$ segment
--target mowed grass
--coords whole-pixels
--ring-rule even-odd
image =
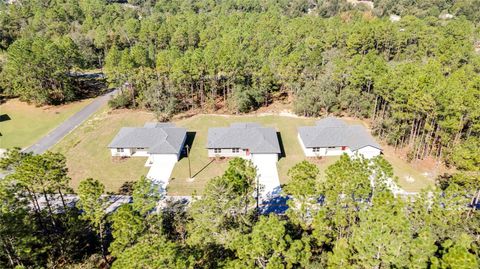
[[[177,125],[187,128],[191,135],[195,134],[191,148],[190,155],[190,163],[193,180],[189,180],[188,158],[182,158],[175,167],[172,173],[172,179],[169,184],[168,189],[169,193],[173,195],[188,195],[194,192],[201,194],[208,180],[223,173],[228,164],[228,160],[213,160],[208,158],[206,149],[208,129],[210,127],[226,127],[235,122],[256,122],[261,124],[266,127],[274,127],[279,133],[285,154],[280,159],[278,163],[278,169],[281,182],[283,184],[287,182],[287,172],[290,167],[299,162],[305,159],[302,150],[297,141],[296,130],[297,126],[313,124],[314,119],[304,119],[288,117],[274,116],[233,116],[211,115],[198,115],[193,117],[176,122]]]
[[[72,179],[72,187],[76,190],[81,180],[88,178],[92,178],[97,179],[105,185],[107,192],[118,192],[120,188],[125,182],[138,180],[142,175],[146,175],[148,171],[148,167],[143,166],[148,158],[137,157],[118,160],[111,157],[110,151],[107,147],[121,127],[130,126],[142,126],[145,122],[153,120],[153,116],[149,113],[136,111],[126,111],[124,110],[112,111],[106,107],[95,114],[56,145],[52,150],[58,152],[63,153],[67,159],[67,166],[69,170],[69,175]]]
[[[306,159],[316,164],[321,172],[321,179],[325,176],[324,172],[327,167],[335,162],[340,157],[331,157],[319,159],[305,157],[297,139],[297,127],[304,125],[313,125],[316,119],[269,115],[264,116],[247,115],[243,116],[201,115],[197,115],[192,117],[173,121],[176,125],[187,128],[188,132],[187,142],[190,146],[190,162],[191,174],[194,179],[190,180],[188,160],[186,156],[182,157],[173,170],[167,190],[170,195],[189,195],[194,194],[201,195],[209,179],[222,174],[228,164],[228,160],[215,160],[208,158],[206,148],[208,127],[215,127],[228,126],[234,122],[257,122],[265,126],[276,128],[279,133],[284,152],[278,163],[278,170],[281,183],[286,184],[289,180],[287,174],[289,169],[298,162]],[[54,149],[66,155],[69,173],[72,178],[72,187],[76,189],[80,181],[89,177],[97,179],[104,183],[108,192],[117,192],[125,182],[138,180],[142,175],[146,175],[149,168],[144,166],[146,158],[137,157],[129,158],[120,161],[113,159],[107,146],[122,127],[131,126],[142,126],[145,122],[154,121],[154,116],[150,113],[139,111],[123,110],[111,111],[106,108],[96,114],[57,145]],[[385,158],[393,165],[401,186],[409,191],[417,191],[433,182],[416,170],[409,164],[392,154],[385,154]],[[415,182],[411,183],[404,181],[406,174],[415,178]],[[351,123],[360,123],[360,121],[346,120]]]
[[[21,102],[17,99],[12,99],[0,105],[0,134],[0,148],[27,147],[33,144],[42,137],[47,134],[65,120],[80,110],[92,101],[91,99],[84,100],[60,106],[52,106],[38,107]]]

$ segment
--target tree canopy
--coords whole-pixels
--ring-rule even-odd
[[[75,99],[78,94],[78,84],[72,73],[76,68],[102,68],[111,87],[121,87],[121,93],[109,103],[114,107],[139,107],[154,111],[159,119],[165,120],[180,112],[191,109],[210,111],[221,108],[234,113],[248,112],[291,96],[294,110],[298,115],[317,116],[328,114],[345,114],[372,119],[374,133],[395,147],[407,147],[410,160],[423,159],[429,155],[444,160],[452,149],[470,137],[480,136],[479,87],[480,56],[474,50],[478,41],[478,1],[375,1],[373,11],[346,1],[235,1],[131,1],[127,4],[114,1],[32,1],[18,0],[13,4],[0,4],[2,47],[5,51],[0,86],[5,94],[40,104],[55,104]],[[389,14],[401,15],[400,21],[389,20]],[[454,18],[444,19],[441,15],[449,13]]]

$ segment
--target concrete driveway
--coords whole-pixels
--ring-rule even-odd
[[[151,179],[152,180],[158,184],[164,189],[165,189],[169,182],[170,176],[177,161],[168,156],[164,157],[160,156],[156,156],[154,161],[148,173],[147,174],[147,178]]]
[[[277,156],[273,154],[254,154],[251,159],[252,163],[257,167],[257,175],[259,179],[259,184],[263,186],[263,189],[260,194],[263,199],[268,199],[279,195],[281,191],[280,183],[277,168]]]

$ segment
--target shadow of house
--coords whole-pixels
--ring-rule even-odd
[[[0,122],[8,121],[11,120],[10,116],[7,114],[1,114],[0,117]]]
[[[180,160],[187,157],[187,148],[188,146],[188,150],[191,151],[194,140],[196,136],[196,132],[191,132],[187,131],[184,145],[183,149],[181,153],[181,155],[179,159]]]
[[[277,132],[277,137],[281,153],[279,155],[279,159],[286,157],[285,151],[283,143],[282,137],[280,132]]]
[[[194,141],[196,136],[196,132],[189,132],[187,131],[186,135],[186,139],[184,144],[184,148],[183,149],[179,160],[184,159],[182,158],[187,158],[187,148],[188,146],[188,150],[191,151],[193,144]],[[213,158],[198,171],[192,171],[193,175],[192,174],[193,179],[195,177],[208,167],[214,160]]]

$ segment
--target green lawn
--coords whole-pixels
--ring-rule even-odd
[[[272,127],[279,131],[285,151],[285,156],[280,159],[278,165],[281,183],[286,183],[286,174],[289,168],[294,164],[304,159],[303,153],[297,141],[296,134],[296,127],[301,125],[314,124],[314,119],[300,119],[287,117],[273,116],[228,116],[230,117],[215,115],[198,115],[175,123],[180,126],[186,127],[189,132],[194,132],[195,136],[191,150],[191,168],[194,181],[189,181],[188,160],[183,157],[175,167],[172,176],[173,180],[169,182],[168,190],[172,195],[191,194],[195,189],[200,195],[207,181],[211,178],[222,174],[227,165],[228,161],[213,161],[208,158],[205,146],[207,142],[207,133],[209,127],[217,127],[228,126],[234,122],[256,122],[260,123],[264,126]]]
[[[106,147],[121,127],[130,126],[142,126],[145,122],[154,120],[153,115],[146,112],[125,110],[111,111],[106,108],[99,112],[59,143],[54,149],[65,154],[68,161],[69,173],[72,178],[72,187],[76,188],[81,180],[91,177],[101,180],[105,184],[107,191],[117,192],[124,182],[137,180],[142,175],[146,175],[148,168],[144,166],[147,158],[130,158],[119,161],[111,158],[109,151]],[[173,195],[190,195],[194,192],[201,194],[207,181],[211,178],[222,174],[227,165],[228,160],[211,160],[208,156],[205,148],[208,128],[215,126],[227,126],[233,122],[257,122],[263,125],[275,128],[280,134],[285,154],[278,162],[278,169],[281,183],[284,184],[288,182],[287,172],[289,168],[301,161],[306,159],[297,140],[297,127],[303,125],[313,125],[315,120],[311,119],[276,116],[256,116],[252,115],[244,116],[198,115],[192,117],[173,121],[179,126],[187,128],[188,132],[187,141],[191,144],[190,157],[191,172],[194,180],[189,180],[188,158],[183,157],[174,168],[168,188],[168,194]],[[386,154],[385,158],[392,163],[401,186],[409,191],[417,191],[424,187],[433,183],[409,164],[391,154]],[[325,169],[340,157],[329,157],[320,159],[309,159],[319,167],[323,178]],[[414,177],[416,182],[411,183],[404,180],[406,175]]]
[[[0,148],[4,148],[19,147],[23,148],[31,145],[65,120],[91,102],[91,99],[80,101],[65,105],[57,106],[36,107],[20,101],[17,99],[12,99],[0,105],[0,134]]]
[[[149,168],[144,166],[147,159],[139,157],[123,159],[124,160],[113,159],[107,146],[120,129],[121,127],[130,126],[142,126],[144,122],[153,120],[153,116],[149,113],[134,111],[128,111],[120,110],[111,112],[108,108],[104,108],[96,113],[88,120],[68,135],[53,148],[53,151],[57,151],[62,153],[66,156],[73,189],[77,188],[81,180],[91,177],[99,180],[104,184],[107,192],[117,192],[125,182],[138,180],[142,175],[146,175]]]

